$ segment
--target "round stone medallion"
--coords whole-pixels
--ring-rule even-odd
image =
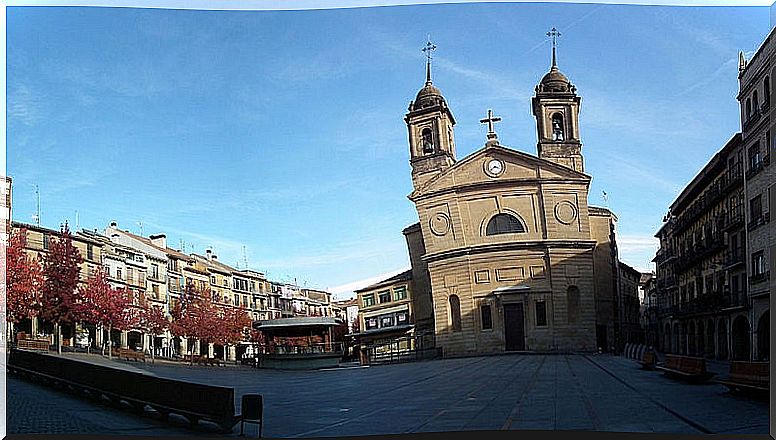
[[[442,236],[448,233],[450,229],[451,224],[450,219],[445,213],[436,213],[430,220],[430,229],[435,235]]]
[[[562,201],[557,203],[554,210],[556,219],[560,222],[567,225],[572,223],[577,217],[577,208],[571,202],[567,201]]]

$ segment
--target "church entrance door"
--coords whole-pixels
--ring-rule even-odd
[[[515,303],[513,304],[504,304],[505,338],[505,351],[518,351],[525,350],[524,325],[524,318],[523,303]]]

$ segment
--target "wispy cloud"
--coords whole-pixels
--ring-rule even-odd
[[[610,164],[607,167],[610,179],[615,172],[619,180],[624,180],[649,186],[654,189],[659,189],[667,194],[672,195],[678,194],[682,188],[682,184],[666,177],[659,172],[643,164],[638,164],[633,162],[628,158],[616,153],[608,152],[600,152],[600,156]]]
[[[7,97],[8,102],[7,115],[10,124],[17,121],[27,126],[32,126],[41,119],[42,114],[40,107],[42,98],[33,88],[26,84],[21,83],[12,87]]]
[[[691,86],[677,93],[676,96],[678,97],[686,95],[699,89],[705,87],[709,84],[719,79],[724,74],[728,77],[732,77],[736,74],[738,63],[738,55],[730,58],[724,62],[715,70],[711,73],[700,78]]]

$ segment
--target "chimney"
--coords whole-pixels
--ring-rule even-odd
[[[212,260],[217,260],[217,256],[214,254],[212,254]]]
[[[153,244],[157,246],[162,248],[166,248],[166,235],[164,234],[158,234],[154,235],[148,236]]]
[[[110,227],[113,228],[117,228],[117,223],[116,221],[112,221],[110,224]]]
[[[206,256],[208,260],[212,260],[212,251],[211,249],[207,249],[206,252]]]

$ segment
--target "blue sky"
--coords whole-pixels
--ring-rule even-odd
[[[603,205],[602,190],[609,194],[608,206],[618,214],[621,260],[646,270],[656,247],[652,237],[677,194],[740,127],[736,97],[738,50],[751,54],[769,32],[769,10],[765,7],[671,7],[606,5],[477,3],[301,11],[207,11],[116,8],[68,8],[20,7],[7,9],[7,170],[14,180],[13,219],[30,223],[35,212],[34,184],[41,188],[42,226],[57,228],[65,219],[84,228],[104,228],[111,220],[138,234],[166,233],[171,246],[201,253],[210,246],[225,263],[242,265],[244,245],[249,266],[267,273],[270,278],[341,291],[409,266],[402,228],[418,220],[408,195],[411,187],[406,128],[402,117],[424,80],[423,46],[429,33],[436,46],[433,73],[456,118],[456,142],[459,159],[482,147],[486,130],[478,121],[489,107],[504,120],[496,126],[502,145],[536,154],[535,122],[529,109],[534,87],[549,67],[550,43],[545,34],[553,25],[562,32],[558,48],[559,65],[577,87],[582,99],[580,123],[587,172],[593,176],[589,204]]]

